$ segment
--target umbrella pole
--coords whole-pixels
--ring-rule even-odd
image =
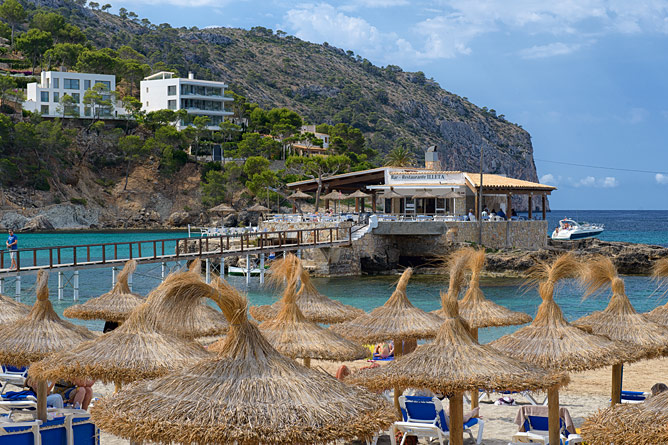
[[[44,380],[37,380],[37,418],[43,422],[47,422],[47,400],[46,402],[47,394],[47,382]]]
[[[548,389],[548,417],[549,439],[549,443],[554,444],[560,443],[560,426],[559,403],[559,399],[558,386],[553,386]]]
[[[471,403],[470,405],[472,410],[478,407],[479,405],[479,391],[471,391],[470,393]],[[478,328],[471,328],[470,331],[471,336],[475,339],[476,343],[478,340]]]
[[[451,397],[449,402],[450,428],[450,445],[463,445],[463,392],[458,391]]]
[[[402,414],[399,402],[399,398],[402,393],[402,389],[398,386],[394,386],[394,405],[400,419],[402,419]],[[394,339],[394,355],[395,359],[403,354],[403,340],[399,339],[398,341]]]
[[[614,364],[612,367],[612,377],[611,400],[611,406],[621,403],[622,374],[622,364]]]
[[[305,367],[310,368],[311,366],[311,361],[310,357],[304,357],[303,359],[303,363]]]

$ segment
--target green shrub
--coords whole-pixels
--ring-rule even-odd
[[[87,206],[87,200],[83,198],[71,198],[70,201],[73,204],[78,205]]]

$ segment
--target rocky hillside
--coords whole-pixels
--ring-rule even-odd
[[[485,171],[537,181],[530,135],[520,127],[507,121],[493,110],[478,107],[464,98],[448,92],[422,72],[405,72],[398,66],[377,67],[362,57],[327,44],[312,44],[281,32],[259,27],[248,30],[225,28],[204,29],[190,28],[173,28],[166,24],[155,25],[144,19],[117,16],[98,10],[84,8],[68,0],[37,0],[35,4],[56,9],[85,31],[88,37],[99,46],[116,48],[128,44],[147,57],[147,61],[155,67],[162,63],[185,76],[189,70],[200,78],[225,80],[235,92],[266,108],[285,107],[294,110],[314,123],[348,123],[362,130],[370,146],[382,154],[390,150],[398,141],[405,144],[418,154],[417,159],[422,160],[422,149],[433,144],[439,146],[444,169],[478,171],[480,145],[485,151]]]

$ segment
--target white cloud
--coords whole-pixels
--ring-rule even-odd
[[[662,173],[658,173],[655,175],[655,179],[658,184],[668,184],[668,175],[660,174]]]
[[[353,11],[364,8],[389,8],[401,6],[405,6],[411,4],[406,0],[358,0],[353,3],[346,4],[340,7],[341,10],[346,11]]]
[[[561,179],[560,175],[557,179],[554,175],[550,173],[544,175],[540,177],[539,182],[543,184],[553,185],[557,185]]]
[[[646,110],[642,108],[632,108],[629,112],[628,119],[627,117],[627,122],[631,124],[637,124],[643,122],[646,118],[648,114],[647,110]]]
[[[351,48],[368,58],[379,57],[385,60],[392,60],[393,55],[404,53],[415,53],[409,42],[401,38],[394,32],[386,33],[382,32],[362,18],[347,15],[326,2],[318,4],[306,4],[290,10],[286,14],[284,18],[287,22],[288,28],[299,38],[314,42],[322,42],[326,41],[336,46],[346,49]]]
[[[568,44],[561,42],[556,42],[545,45],[541,45],[535,46],[521,50],[519,53],[522,58],[529,59],[534,59],[551,57],[561,55],[568,55],[578,50],[583,46],[580,44]]]
[[[588,176],[574,181],[571,177],[569,179],[574,187],[584,187],[607,188],[614,188],[619,185],[619,181],[615,177],[609,176],[602,178],[597,178],[593,176]]]

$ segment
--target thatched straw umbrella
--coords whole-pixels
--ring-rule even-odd
[[[30,311],[30,307],[11,298],[0,294],[0,325],[13,322],[25,317]]]
[[[653,278],[659,282],[660,287],[664,287],[668,282],[668,258],[662,258],[653,264],[652,273]],[[664,305],[657,307],[651,311],[644,314],[648,319],[663,326],[668,326],[668,303],[664,304]]]
[[[663,392],[639,404],[620,404],[601,410],[587,418],[582,426],[581,433],[584,440],[588,443],[603,443],[607,444],[620,443],[643,445],[652,445],[662,443],[668,443],[668,392]]]
[[[392,422],[391,407],[377,395],[346,385],[323,373],[306,368],[275,350],[248,319],[246,313],[247,300],[223,281],[217,302],[230,323],[230,331],[217,356],[155,380],[137,382],[117,394],[100,399],[91,410],[96,425],[112,434],[134,440],[168,443],[198,444],[209,443],[265,444],[328,443],[338,439],[369,438]]]
[[[29,313],[23,318],[12,323],[1,325],[0,330],[0,363],[21,367],[40,360],[50,353],[72,349],[83,341],[95,338],[95,335],[82,326],[77,326],[60,318],[53,309],[52,305],[49,300],[48,275],[47,271],[39,271],[37,279],[37,299]],[[46,381],[37,380],[38,419],[46,421]]]
[[[363,310],[350,306],[329,298],[319,292],[313,283],[308,273],[304,268],[300,267],[301,273],[300,278],[301,286],[296,296],[296,303],[302,313],[307,320],[317,323],[333,324],[351,320],[363,314]],[[272,262],[269,276],[270,283],[281,284],[286,280],[296,266],[294,262],[295,256],[291,254],[283,258]],[[265,321],[275,319],[283,306],[283,301],[279,300],[271,305],[257,306],[250,307],[250,313],[257,321]]]
[[[512,311],[485,298],[484,294],[480,288],[480,277],[485,261],[485,251],[481,249],[465,248],[460,250],[461,254],[467,256],[466,268],[471,271],[471,275],[467,289],[463,298],[459,303],[459,311],[460,315],[467,323],[471,329],[472,336],[477,339],[479,328],[490,327],[519,325],[531,322],[531,316],[523,312]],[[441,315],[442,309],[434,313]]]
[[[218,205],[209,209],[208,211],[210,212],[224,214],[235,213],[236,211],[234,208],[224,203],[222,203]]]
[[[542,302],[538,309],[536,316],[531,324],[490,343],[491,346],[515,358],[536,364],[547,369],[579,372],[617,364],[624,361],[628,357],[628,353],[622,345],[602,336],[591,334],[568,323],[559,307],[554,300],[554,288],[560,280],[579,275],[581,267],[571,253],[559,256],[553,263],[539,262],[529,272],[529,285],[537,285]],[[550,443],[559,443],[559,400],[556,388],[549,388],[548,393],[550,432]]]
[[[636,312],[625,293],[624,281],[618,276],[616,268],[611,260],[606,257],[600,257],[588,261],[580,280],[586,285],[585,298],[608,285],[613,289],[609,304],[604,311],[598,311],[574,321],[572,325],[591,330],[596,334],[602,335],[612,340],[625,343],[629,351],[633,351],[634,356],[630,361],[648,358],[652,358],[662,355],[668,346],[668,330],[662,326],[651,321],[645,316]],[[613,365],[612,374],[612,404],[621,403],[622,365],[625,360]]]
[[[118,328],[94,340],[85,342],[72,349],[53,354],[32,366],[30,372],[39,378],[47,380],[69,379],[76,378],[100,380],[106,383],[114,382],[118,391],[120,386],[140,379],[156,378],[181,367],[187,363],[207,358],[210,354],[197,342],[160,329],[159,317],[160,312],[151,309],[161,306],[169,306],[175,317],[183,317],[205,298],[215,295],[217,291],[190,273],[170,274],[165,281],[148,296],[147,302],[135,309],[127,320]]]
[[[537,366],[514,359],[486,345],[480,345],[470,334],[468,326],[458,313],[458,304],[455,296],[448,293],[442,293],[442,302],[445,319],[439,330],[434,342],[419,346],[413,353],[397,358],[386,366],[353,374],[346,381],[357,384],[361,384],[372,390],[381,390],[392,386],[397,387],[425,388],[437,393],[446,394],[450,396],[450,443],[456,445],[463,442],[463,413],[462,400],[464,391],[477,391],[479,387],[491,391],[514,390],[534,390],[552,387],[557,388],[568,383],[568,376],[564,373],[547,371]]]
[[[311,196],[305,193],[300,190],[298,190],[292,194],[287,197],[288,200],[300,200],[309,199],[312,197]]]
[[[275,319],[266,321],[259,325],[260,330],[267,340],[282,354],[295,358],[303,358],[305,366],[309,367],[311,358],[317,359],[343,361],[361,359],[369,355],[368,349],[310,321],[303,315],[296,302],[296,288],[302,269],[300,260],[292,255],[285,258],[294,257],[296,265],[292,274],[288,279],[282,300],[283,305]],[[216,350],[213,346],[210,350]]]
[[[252,212],[260,212],[260,213],[269,211],[272,210],[260,204],[255,204],[247,209],[247,211]]]
[[[135,270],[137,266],[136,260],[130,260],[125,265],[117,277],[117,281],[111,291],[100,296],[89,300],[82,304],[74,305],[66,309],[63,313],[65,317],[89,320],[102,320],[122,323],[136,307],[143,303],[144,299],[139,295],[131,292],[128,283],[128,278]]]

